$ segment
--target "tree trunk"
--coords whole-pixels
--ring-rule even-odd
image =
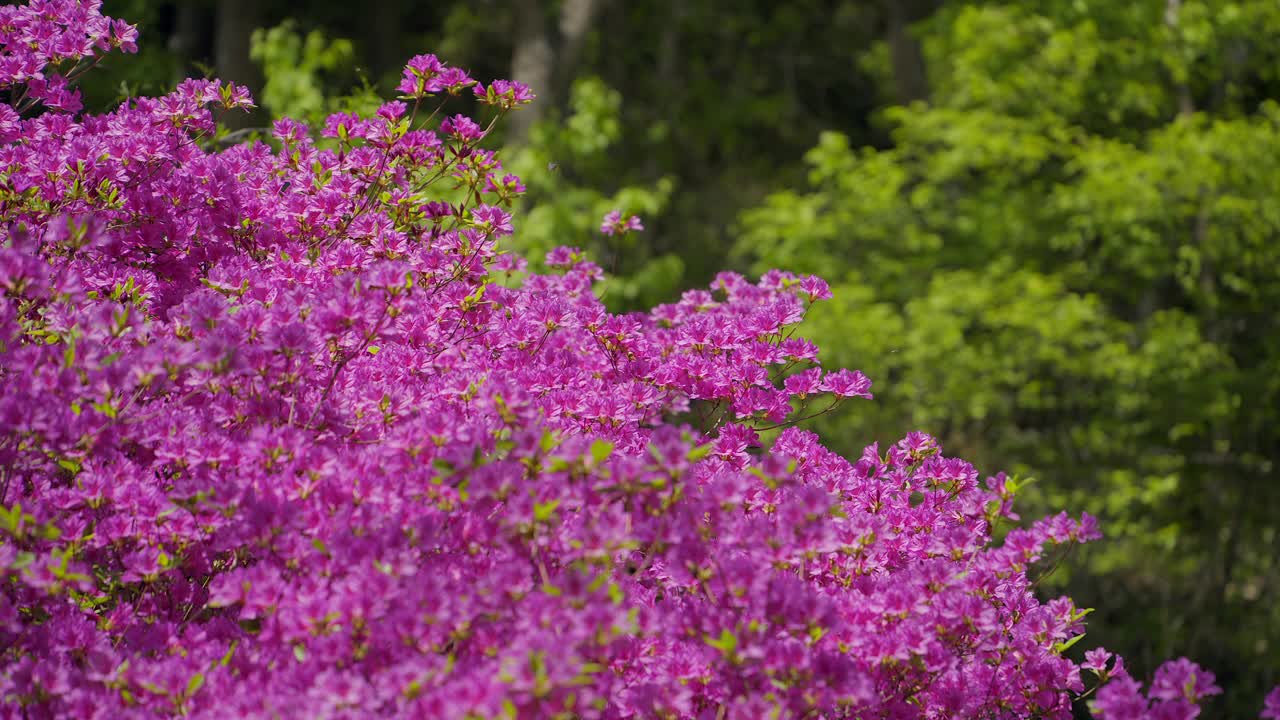
[[[587,37],[602,6],[601,0],[563,0],[559,22],[559,51],[556,60],[556,89],[558,97],[566,98],[579,65]]]
[[[886,23],[887,27],[886,38],[889,49],[894,84],[895,102],[905,105],[915,101],[927,101],[929,96],[926,61],[919,41],[910,32],[910,24],[926,17],[935,9],[933,0],[885,0]]]
[[[201,37],[205,19],[203,10],[208,10],[196,2],[179,2],[172,6],[174,15],[174,21],[173,30],[168,39],[169,50],[185,60],[189,60],[200,56],[203,43]]]
[[[225,82],[229,81],[246,86],[255,94],[261,89],[261,78],[257,66],[250,58],[250,40],[253,30],[259,26],[259,11],[260,3],[255,0],[218,0],[216,11],[214,58],[217,77]],[[222,119],[225,125],[232,128],[241,128],[251,126],[251,116],[247,113],[238,111],[227,113]]]
[[[1179,34],[1180,15],[1182,6],[1182,0],[1166,0],[1164,21],[1173,36],[1174,45],[1181,45]],[[1185,79],[1179,79],[1174,81],[1178,104],[1178,112],[1180,117],[1190,116],[1195,110],[1190,88]]]
[[[511,75],[512,79],[527,84],[537,97],[534,102],[511,114],[505,121],[508,135],[508,142],[521,143],[527,138],[530,128],[556,104],[554,81],[556,60],[546,20],[542,0],[514,0],[513,16],[515,34]]]
[[[373,4],[366,18],[366,40],[369,51],[364,55],[370,59],[369,78],[374,83],[384,74],[400,70],[403,63],[407,62],[408,57],[400,57],[400,45],[398,41],[404,9],[403,3],[398,0],[381,0]]]
[[[532,104],[511,115],[506,122],[509,142],[520,143],[526,139],[530,128],[553,111],[562,110],[581,59],[587,37],[603,4],[600,0],[563,0],[555,31],[550,28],[544,0],[515,0],[513,10],[515,33],[511,77],[530,86],[537,98]]]
[[[671,97],[681,97],[685,90],[681,65],[684,49],[682,43],[683,26],[687,8],[685,0],[668,0],[665,10],[667,20],[663,25],[658,45],[655,72],[657,86],[665,89]],[[677,108],[675,103],[667,102],[649,108],[649,112],[665,125],[672,145],[678,153],[679,137],[675,130],[678,126]],[[657,177],[663,174],[662,168],[663,158],[657,153],[647,153],[645,171],[648,176]]]

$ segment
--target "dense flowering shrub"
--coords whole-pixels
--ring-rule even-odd
[[[646,315],[610,315],[591,291],[601,270],[568,247],[546,258],[555,275],[529,276],[494,244],[513,229],[505,207],[523,188],[480,143],[488,129],[462,115],[439,117],[442,99],[467,92],[496,116],[532,99],[526,87],[499,80],[485,86],[427,54],[409,61],[397,100],[370,117],[331,116],[318,143],[300,123],[278,121],[272,142],[219,147],[213,113],[250,106],[243,88],[193,79],[163,98],[139,98],[104,116],[81,116],[73,79],[106,49],[133,49],[134,29],[101,16],[96,1],[35,0],[0,13],[0,214],[0,717],[629,717],[1070,718],[1073,699],[1096,692],[1093,711],[1104,719],[1196,717],[1200,698],[1218,692],[1212,676],[1184,659],[1161,667],[1145,696],[1119,659],[1098,648],[1080,666],[1063,656],[1082,632],[1084,613],[1065,598],[1040,602],[1027,569],[1048,551],[1098,537],[1092,518],[1049,517],[992,541],[996,523],[1012,520],[1013,482],[1001,475],[984,480],[922,433],[850,461],[829,452],[794,422],[871,392],[862,373],[818,368],[814,345],[790,336],[809,304],[830,294],[821,279],[771,272],[756,284],[732,274]],[[602,232],[639,231],[639,219],[608,216]],[[766,449],[759,433],[785,426]]]

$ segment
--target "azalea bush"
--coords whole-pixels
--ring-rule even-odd
[[[1012,506],[1018,482],[1001,474],[986,479],[920,432],[850,460],[828,451],[800,422],[872,393],[861,372],[820,368],[815,345],[792,335],[808,307],[831,294],[822,279],[771,270],[755,283],[733,273],[646,314],[610,315],[593,290],[603,271],[575,249],[554,249],[537,275],[497,244],[513,230],[508,208],[523,187],[481,143],[496,121],[533,97],[525,86],[500,80],[484,84],[426,54],[409,60],[396,99],[369,116],[331,115],[317,135],[299,121],[277,120],[270,143],[228,144],[216,117],[252,106],[243,87],[192,79],[164,97],[134,99],[105,116],[81,116],[75,81],[109,49],[133,50],[137,31],[84,0],[35,0],[0,14],[0,264],[0,717],[899,718],[1065,718],[1084,706],[1103,719],[1197,717],[1201,699],[1220,692],[1211,674],[1185,659],[1165,664],[1145,687],[1102,647],[1074,661],[1087,612],[1065,598],[1041,601],[1036,582],[1075,545],[1100,536],[1091,517],[1062,514],[1021,525]],[[611,214],[602,232],[639,232],[640,219]],[[449,109],[465,93],[484,111],[477,120]],[[1280,694],[1272,694],[1264,715],[1280,716]]]

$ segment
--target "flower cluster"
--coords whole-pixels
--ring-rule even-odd
[[[12,98],[9,104],[0,109],[0,129],[16,121],[17,113],[41,105],[53,110],[75,112],[81,108],[80,94],[71,85],[101,57],[98,52],[119,49],[129,52],[136,51],[137,30],[129,24],[103,16],[100,12],[101,0],[36,0],[24,6],[9,5],[0,8],[0,89],[8,90]]]
[[[312,717],[887,718],[1070,717],[1074,698],[1095,690],[1101,718],[1190,717],[1213,680],[1185,662],[1165,666],[1143,700],[1117,663],[1096,653],[1081,667],[1064,655],[1082,633],[1084,612],[1065,597],[1043,602],[1034,594],[1034,563],[1099,535],[1092,518],[1056,515],[994,537],[996,524],[1011,521],[1012,481],[987,478],[919,432],[851,461],[831,453],[795,422],[871,392],[862,373],[821,368],[814,345],[792,335],[809,304],[830,294],[822,280],[774,271],[755,283],[732,273],[647,314],[611,315],[592,291],[602,271],[577,251],[560,248],[547,257],[553,274],[528,276],[496,243],[513,229],[506,202],[523,188],[479,142],[488,130],[470,118],[418,112],[432,93],[454,94],[475,82],[423,55],[405,69],[404,98],[367,118],[338,114],[325,123],[323,144],[294,120],[275,124],[274,142],[218,148],[212,111],[249,105],[241,88],[191,80],[166,97],[136,100],[106,115],[78,117],[60,103],[9,103],[0,163],[0,717]],[[30,90],[62,59],[103,47],[132,45],[132,30],[101,17],[94,2],[36,0],[0,15],[0,78]],[[495,81],[481,92],[499,114],[522,102],[528,90]],[[1086,690],[1080,667],[1106,683]]]
[[[625,234],[631,232],[644,230],[640,218],[633,215],[624,219],[620,210],[614,210],[605,215],[600,228],[600,232],[605,235]]]
[[[1095,674],[1100,682],[1097,698],[1091,704],[1094,716],[1103,720],[1144,720],[1151,719],[1190,720],[1200,716],[1199,701],[1209,696],[1223,692],[1215,683],[1215,675],[1185,658],[1167,662],[1158,669],[1145,698],[1141,692],[1141,683],[1130,676],[1124,666],[1123,659],[1101,648],[1086,652],[1086,660],[1080,667]],[[1272,695],[1280,695],[1279,687]]]
[[[1266,720],[1280,720],[1280,687],[1276,687],[1266,696],[1264,704],[1264,709],[1260,716]]]

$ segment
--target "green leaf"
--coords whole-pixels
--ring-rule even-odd
[[[233,656],[238,645],[238,639],[237,641],[233,641],[228,650],[220,660],[218,664],[223,667],[228,666]]]
[[[613,451],[615,446],[612,442],[601,439],[596,439],[592,444],[590,448],[590,454],[593,460],[593,464],[597,466],[609,457]]]
[[[552,431],[545,431],[540,438],[539,449],[541,454],[547,454],[559,445],[559,441],[556,436]]]
[[[544,503],[536,503],[534,509],[534,518],[536,522],[546,522],[550,520],[561,502],[561,499],[554,499]]]
[[[1059,654],[1064,653],[1067,651],[1085,637],[1085,633],[1083,633],[1065,641],[1054,644],[1054,650]]]
[[[16,535],[22,515],[21,504],[16,504],[12,507],[7,509],[0,506],[0,527],[10,533]]]
[[[205,683],[205,675],[202,673],[197,673],[192,676],[188,682],[185,695],[189,698],[193,696]]]
[[[1078,609],[1073,612],[1072,617],[1072,621],[1078,621],[1082,619],[1093,612],[1094,612],[1095,608],[1085,608],[1081,609]]]
[[[733,656],[738,646],[738,641],[735,634],[726,628],[722,630],[719,638],[713,639],[709,637],[705,641],[710,646],[719,650],[727,657]]]
[[[691,462],[697,462],[711,455],[714,449],[714,443],[706,443],[692,448],[687,455],[687,459]]]

